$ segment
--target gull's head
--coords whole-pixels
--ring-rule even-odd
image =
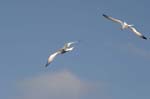
[[[132,24],[128,24],[128,23],[124,21],[123,26],[128,28],[129,27],[135,26]]]
[[[125,22],[123,22],[121,29],[122,30],[129,28],[129,27],[133,27],[134,25],[133,24],[129,24]]]
[[[124,20],[123,25],[128,25],[127,22],[126,23]]]

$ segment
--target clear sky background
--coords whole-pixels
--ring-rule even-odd
[[[3,99],[150,99],[150,77],[149,79],[150,71],[150,41],[143,40],[136,36],[131,32],[127,30],[121,31],[119,25],[106,19],[102,15],[103,13],[124,20],[128,23],[134,24],[137,29],[147,37],[150,37],[150,22],[149,20],[150,16],[149,12],[150,6],[149,7],[150,2],[147,0],[23,0],[0,0],[0,68],[0,98]],[[75,45],[75,50],[66,54],[58,56],[50,66],[46,70],[45,66],[48,56],[60,48],[66,43],[66,42],[80,40],[81,42]]]

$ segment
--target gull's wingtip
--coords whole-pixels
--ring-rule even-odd
[[[105,14],[101,14],[104,16],[105,16]]]
[[[46,69],[47,68],[49,64],[48,62],[47,64],[45,64]]]
[[[102,16],[103,16],[107,18],[109,17],[105,14],[102,14]]]
[[[148,39],[144,36],[140,36],[144,39],[146,40]]]

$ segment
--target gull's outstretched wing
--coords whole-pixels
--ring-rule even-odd
[[[130,26],[130,28],[129,26],[130,30],[138,36],[141,37],[141,38],[146,40],[147,38],[141,33],[137,31],[134,27]]]
[[[104,17],[114,22],[119,23],[122,25],[123,23],[121,20],[108,16],[104,14],[103,15]]]
[[[48,57],[47,64],[44,66],[46,67],[52,62],[57,55],[61,53],[61,51],[58,51],[52,54]]]
[[[71,47],[64,50],[68,52],[73,50],[74,48],[75,47]]]
[[[80,42],[78,41],[73,41],[75,42],[70,42],[65,44],[63,48],[69,48],[72,44]]]

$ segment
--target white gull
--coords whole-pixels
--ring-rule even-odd
[[[128,29],[130,29],[133,33],[141,38],[146,40],[147,39],[143,34],[139,32],[133,27],[135,25],[131,24],[128,24],[124,21],[114,18],[110,16],[108,16],[104,14],[103,15],[104,17],[114,22],[121,24],[122,28],[121,26],[121,30]]]
[[[76,40],[75,42],[71,42],[67,43],[63,46],[64,47],[60,49],[49,56],[47,62],[45,66],[46,67],[54,60],[56,56],[60,54],[64,54],[64,53],[72,51],[72,50],[75,48],[70,46],[73,44],[78,42]]]

